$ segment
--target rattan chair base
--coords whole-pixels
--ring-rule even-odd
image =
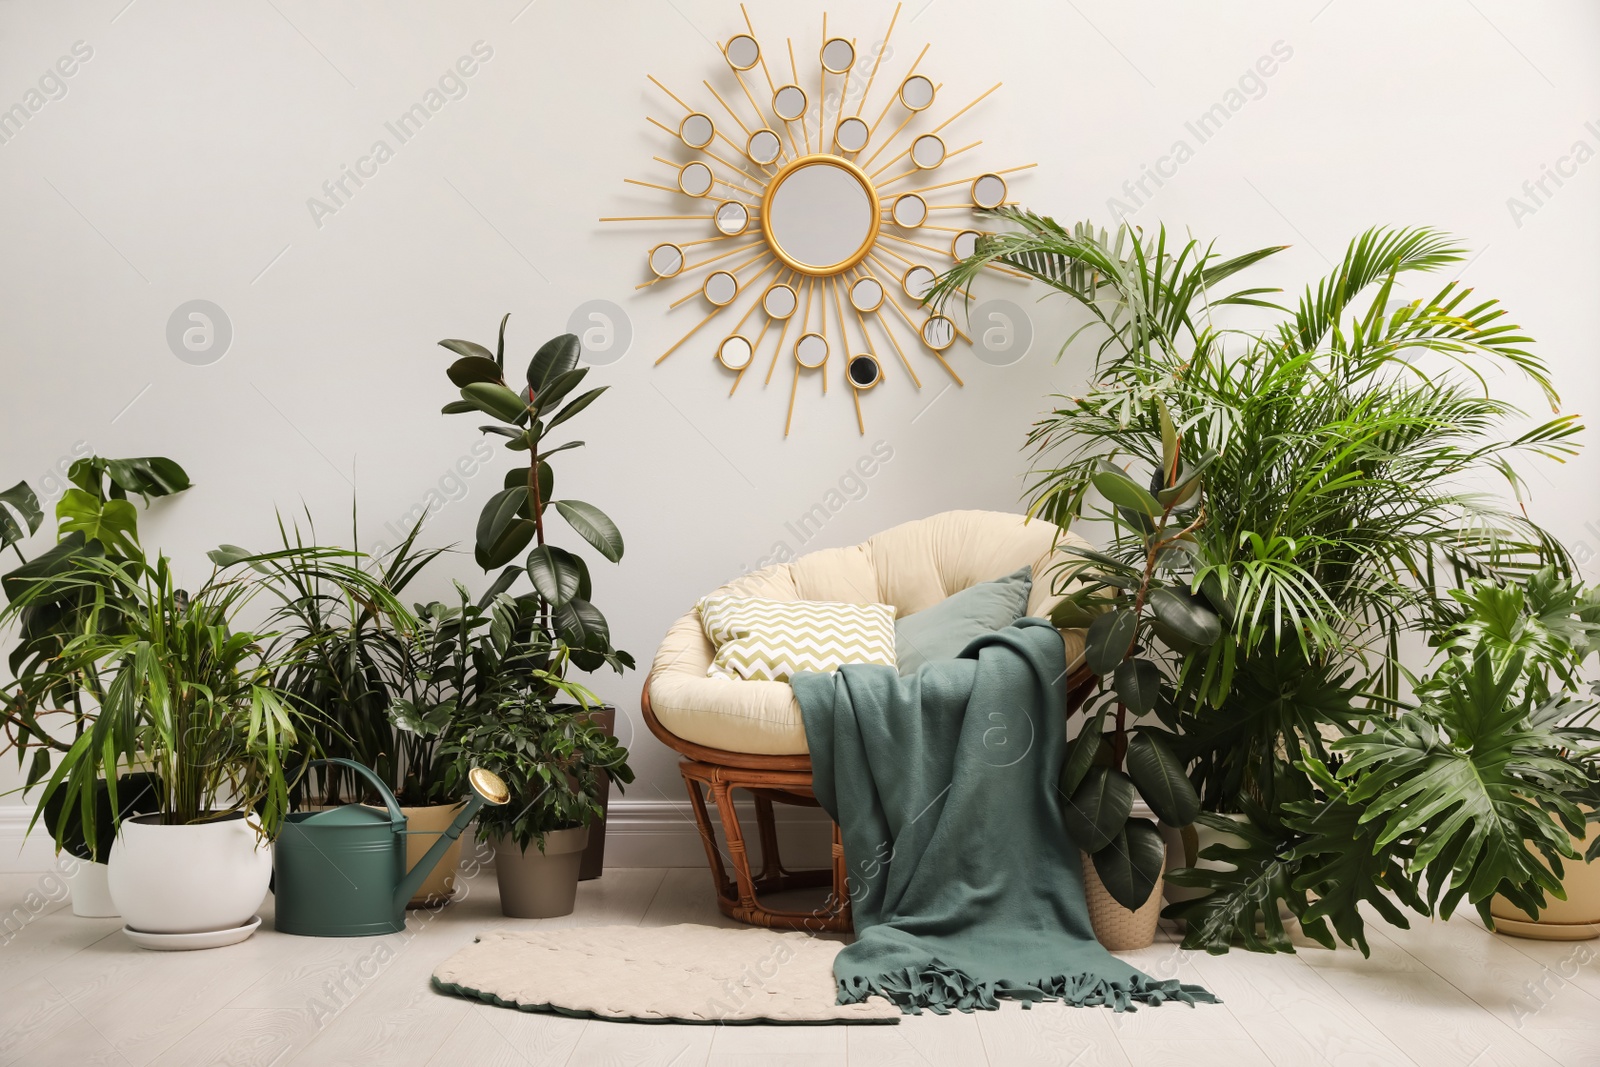
[[[773,810],[774,803],[816,807],[809,756],[748,754],[716,749],[683,740],[666,729],[655,716],[649,699],[650,679],[645,678],[640,707],[648,728],[663,743],[685,757],[680,766],[710,869],[719,910],[736,921],[767,928],[846,933],[852,929],[849,888],[840,828],[832,824],[831,869],[790,871],[782,866]],[[762,870],[754,874],[732,795],[735,788],[747,791],[753,796]],[[761,902],[762,896],[793,889],[829,887],[829,895],[820,907],[811,911],[789,911],[769,907]],[[1068,678],[1068,715],[1081,705],[1096,684],[1096,677],[1082,667]],[[726,865],[711,822],[706,793],[715,805],[727,845]]]

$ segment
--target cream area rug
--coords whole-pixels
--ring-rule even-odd
[[[655,928],[628,926],[579,927],[486,933],[436,968],[431,982],[438,991],[523,1010],[627,1021],[698,1023],[895,1023],[901,1011],[882,997],[841,1006],[832,967],[841,944],[799,932],[780,933],[758,928],[729,929],[692,925]]]

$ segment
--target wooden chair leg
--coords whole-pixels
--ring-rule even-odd
[[[732,787],[728,782],[717,780],[712,783],[711,790],[728,846],[730,863],[737,881],[738,897],[741,907],[748,909],[758,908],[754,884],[750,872],[747,850],[731,794]]]
[[[774,808],[771,798],[757,793],[754,797],[754,803],[762,860],[761,872],[756,880],[758,884],[782,881],[789,873],[782,866],[775,824]]]
[[[690,797],[695,820],[707,854],[708,864],[714,883],[714,889],[719,899],[733,901],[735,888],[724,867],[706,806],[701,782],[689,774],[685,768],[683,775]]]

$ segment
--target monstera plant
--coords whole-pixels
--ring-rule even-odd
[[[1131,814],[1136,792],[1163,823],[1180,828],[1193,823],[1200,800],[1165,732],[1150,726],[1130,730],[1129,718],[1156,713],[1170,684],[1162,663],[1153,654],[1157,645],[1182,653],[1217,641],[1222,621],[1193,584],[1193,533],[1204,523],[1204,470],[1215,457],[1211,452],[1184,463],[1170,415],[1161,406],[1162,462],[1153,472],[1147,488],[1117,466],[1102,460],[1090,481],[1110,505],[1105,517],[1126,531],[1122,558],[1087,549],[1074,549],[1081,561],[1065,565],[1063,575],[1079,582],[1051,614],[1056,627],[1087,629],[1085,653],[1087,667],[1111,683],[1070,749],[1060,780],[1065,825],[1083,850],[1092,856],[1096,872],[1109,893],[1124,907],[1135,910],[1146,902],[1163,870],[1166,851],[1156,826]],[[1103,729],[1114,708],[1113,728]]]
[[[479,430],[505,439],[504,446],[526,463],[507,472],[503,488],[484,505],[476,530],[475,560],[486,571],[504,568],[527,552],[522,565],[540,602],[540,624],[554,643],[568,652],[571,664],[586,671],[610,664],[619,673],[634,666],[633,657],[612,647],[608,622],[591,600],[591,576],[584,557],[549,540],[549,520],[557,516],[606,560],[616,564],[624,554],[623,538],[614,522],[599,508],[580,499],[554,497],[555,475],[549,459],[558,453],[584,446],[581,440],[548,445],[546,435],[585,410],[607,390],[602,386],[577,393],[590,368],[577,366],[581,349],[577,336],[565,333],[543,344],[528,365],[524,382],[507,383],[504,347],[507,315],[502,319],[495,351],[468,340],[445,340],[438,343],[460,356],[446,371],[461,397],[443,407],[444,414],[481,413],[495,420]]]

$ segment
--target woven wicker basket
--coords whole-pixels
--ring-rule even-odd
[[[1095,870],[1092,858],[1089,854],[1080,851],[1085,895],[1093,931],[1102,945],[1110,951],[1127,951],[1147,947],[1153,943],[1164,901],[1162,894],[1164,878],[1158,878],[1149,898],[1139,909],[1132,911],[1117,903],[1104,886]]]

